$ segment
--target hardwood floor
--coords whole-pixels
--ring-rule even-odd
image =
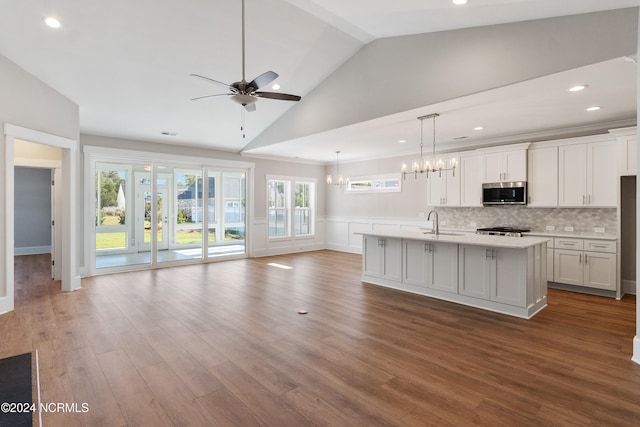
[[[182,425],[205,426],[423,426],[505,425],[512,426],[566,425],[635,426],[640,423],[640,367],[630,361],[635,330],[635,296],[626,296],[622,301],[555,290],[549,290],[549,306],[529,321],[361,283],[361,256],[327,251],[84,278],[81,291],[61,294],[58,283],[49,280],[48,256],[16,257],[16,311],[0,316],[0,358],[39,349],[42,402],[89,404],[89,412],[43,414],[45,426],[161,426]]]

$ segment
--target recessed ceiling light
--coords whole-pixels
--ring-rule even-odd
[[[46,25],[47,25],[52,28],[56,28],[56,29],[61,27],[61,24],[59,20],[53,17],[46,17],[45,20]]]
[[[272,85],[272,90],[279,90],[281,86],[280,85],[276,83],[277,84]]]
[[[402,144],[407,142],[406,140],[402,139],[397,141],[399,142],[398,143]]]
[[[599,106],[593,106],[588,108],[587,107],[586,111],[596,111],[601,109],[603,107]]]
[[[571,92],[576,92],[581,91],[587,88],[589,86],[587,85],[575,85],[568,90]]]
[[[476,131],[484,130],[484,127],[482,126],[479,126],[472,128]]]
[[[467,3],[467,0],[452,0],[454,4],[459,5],[463,5]]]

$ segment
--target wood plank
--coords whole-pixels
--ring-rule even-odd
[[[61,293],[60,283],[50,280],[48,256],[16,257],[16,311],[0,316],[0,358],[39,349],[42,397],[44,402],[90,402],[90,414],[60,413],[44,414],[44,425],[219,425],[223,426],[340,425],[376,426],[463,425],[636,425],[640,415],[640,367],[630,360],[636,325],[636,300],[631,295],[619,300],[549,289],[548,307],[529,321],[361,283],[361,256],[329,251],[314,252],[83,278],[80,292]],[[269,266],[271,262],[292,266],[288,271]],[[299,307],[310,311],[305,317],[295,313]]]

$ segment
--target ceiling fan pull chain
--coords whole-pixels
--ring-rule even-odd
[[[245,132],[245,111],[244,107],[241,106],[240,110],[241,112],[241,122],[240,131],[241,129],[243,139],[246,137]]]

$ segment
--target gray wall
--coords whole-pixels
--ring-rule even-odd
[[[14,210],[15,215],[14,226],[14,248],[26,248],[45,247],[51,245],[51,231],[50,227],[51,215],[51,169],[16,167],[14,174],[15,183]]]
[[[591,64],[637,53],[638,11],[633,8],[538,20],[390,38],[378,39],[366,45],[300,102],[286,113],[273,125],[255,139],[247,148],[252,148],[316,133],[388,115]]]

